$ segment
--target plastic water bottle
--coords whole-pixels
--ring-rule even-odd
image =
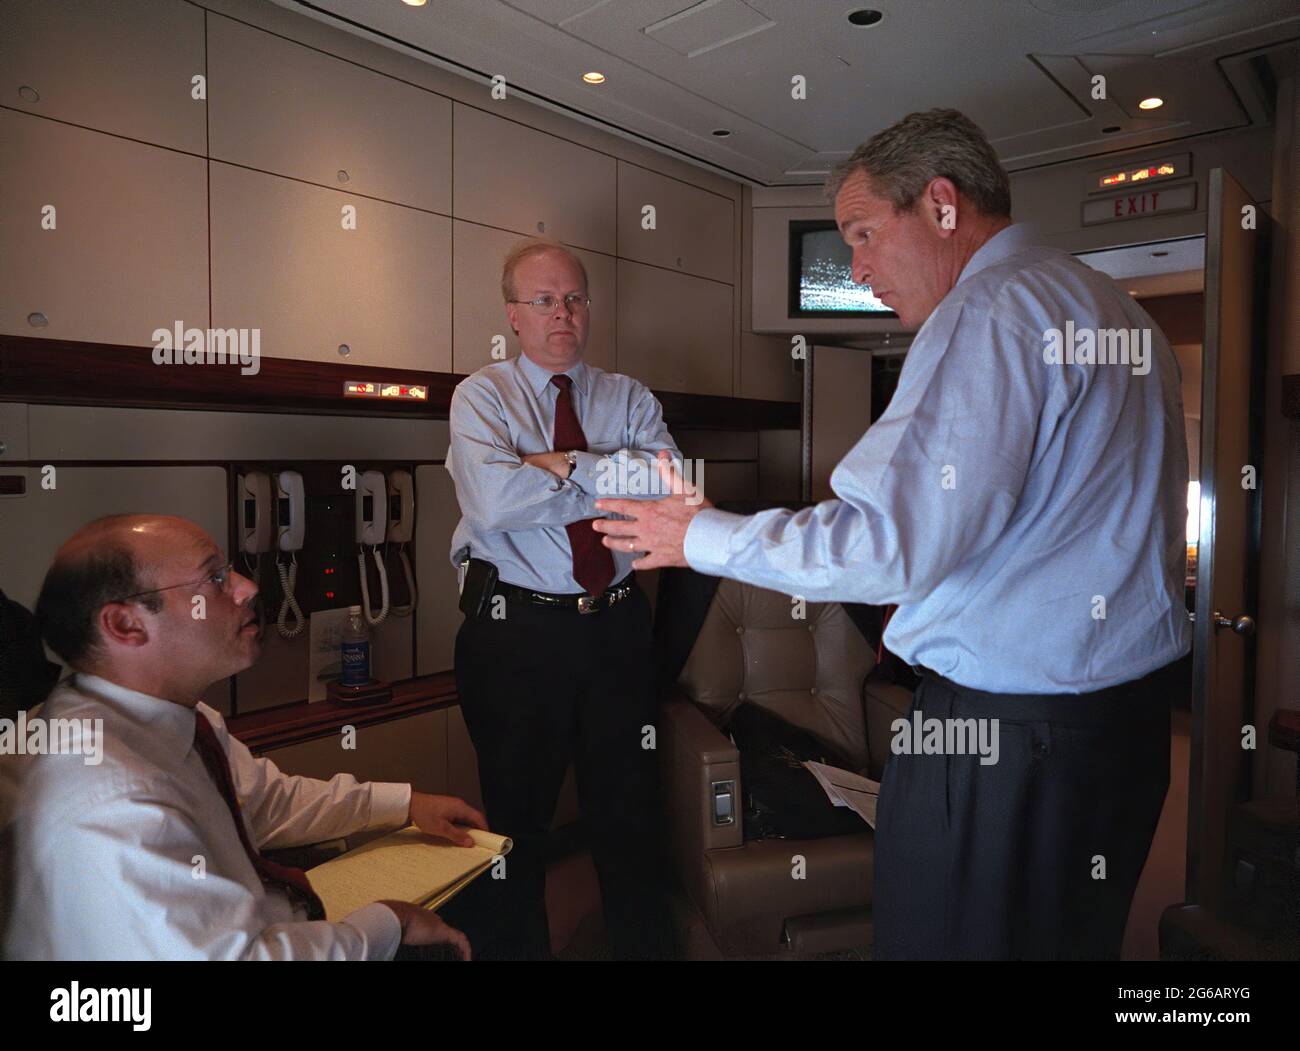
[[[349,620],[342,639],[342,665],[341,684],[347,686],[364,686],[370,682],[370,643],[368,629],[359,604],[349,607]]]

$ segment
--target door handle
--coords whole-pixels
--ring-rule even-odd
[[[1213,615],[1213,622],[1216,630],[1230,628],[1237,634],[1241,636],[1249,636],[1254,634],[1255,628],[1255,622],[1253,618],[1247,615],[1239,615],[1235,620],[1224,615],[1216,609]]]

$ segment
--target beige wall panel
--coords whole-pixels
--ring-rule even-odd
[[[269,751],[265,753],[284,773],[328,779],[341,772],[349,773],[361,781],[381,781],[411,784],[416,791],[439,794],[447,793],[447,722],[445,709],[363,727],[356,731],[355,749],[341,748],[341,736],[336,735]]]
[[[732,314],[732,286],[621,259],[618,263],[618,290],[619,306],[617,339],[619,371],[641,380],[653,389],[726,396],[731,396]]]
[[[866,351],[817,345],[813,350],[812,471],[812,500],[824,500],[834,496],[828,481],[833,469],[867,430],[871,419],[872,355]]]
[[[758,496],[760,500],[786,502],[799,501],[801,490],[801,432],[797,430],[777,430],[759,432],[759,473]]]
[[[264,633],[262,653],[258,661],[236,677],[236,707],[241,714],[269,707],[306,700],[309,688],[309,627],[297,638],[286,640],[279,636],[273,624],[279,610],[279,585],[272,582],[274,570],[269,566],[268,557],[264,557],[262,583],[268,625]],[[372,656],[372,674],[379,679],[397,681],[410,678],[414,672],[411,619],[390,615],[379,625],[369,627]],[[373,561],[367,554],[367,562],[372,574],[371,593],[372,606],[379,602],[373,579]],[[344,560],[342,573],[357,574],[355,557]],[[236,568],[244,571],[236,554]],[[390,560],[389,573],[397,567]]]
[[[204,73],[204,11],[188,3],[137,0],[0,0],[0,97],[5,105],[94,129],[200,154],[205,151],[205,103],[192,97],[191,78]],[[20,86],[34,89],[39,97],[33,102],[19,95]]]
[[[458,220],[454,223],[454,333],[453,372],[468,374],[492,362],[492,342],[495,335],[506,337],[506,357],[518,356],[519,344],[508,322],[500,288],[502,262],[509,249],[522,238],[517,234]],[[609,372],[615,369],[616,286],[614,257],[575,248],[587,271],[592,302],[586,361]]]
[[[609,254],[615,253],[615,199],[617,183],[614,158],[459,103],[454,107],[454,214],[460,218],[529,235],[541,234],[565,243]]]
[[[152,346],[154,329],[173,326],[176,320],[205,329],[208,321],[206,176],[201,159],[0,108],[0,331],[8,334],[58,339]],[[42,229],[43,208],[54,206],[55,230]],[[49,324],[37,328],[28,321],[34,311],[45,315]]]
[[[742,331],[740,335],[740,397],[791,402],[802,401],[802,375],[793,368],[791,337],[763,335]]]
[[[451,372],[451,222],[447,218],[215,162],[211,164],[212,262],[213,313],[215,327],[261,328],[261,353],[266,356]],[[356,230],[343,229],[343,207],[356,207]],[[351,349],[345,358],[337,349],[344,343]]]
[[[209,66],[210,156],[334,188],[448,214],[451,210],[451,102],[440,96],[225,18],[210,18],[208,42]]]
[[[30,458],[50,460],[354,460],[438,459],[446,455],[447,421],[123,408],[42,404],[29,406]]]
[[[25,404],[10,402],[0,403],[0,462],[26,460],[28,456],[29,407]]]
[[[716,463],[706,464],[703,479],[703,487],[705,496],[714,503],[729,501],[752,501],[758,499],[758,464],[753,462],[746,463]]]
[[[618,253],[622,257],[728,283],[735,282],[734,259],[735,232],[734,207],[732,200],[621,160],[618,165]],[[654,206],[655,228],[643,229],[643,208]]]
[[[758,455],[758,433],[753,431],[690,430],[680,427],[673,432],[679,448],[685,457],[709,460],[755,460]]]
[[[463,618],[458,606],[457,574],[449,559],[452,535],[460,517],[451,476],[442,464],[417,467],[415,475],[417,501],[414,539],[419,593],[417,614],[416,668],[419,676],[453,669],[455,637]]]

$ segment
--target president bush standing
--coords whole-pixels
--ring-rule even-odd
[[[1178,367],[1166,341],[1147,314],[1115,283],[1012,223],[1009,181],[981,130],[956,110],[934,110],[910,115],[861,146],[830,179],[837,225],[853,251],[852,272],[916,331],[892,402],[830,476],[836,498],[807,509],[737,517],[675,495],[647,505],[608,499],[597,508],[635,516],[636,521],[598,520],[595,526],[615,552],[648,552],[635,566],[683,565],[812,599],[900,604],[883,639],[887,647],[924,672],[912,709],[933,720],[998,719],[999,759],[989,765],[977,754],[893,754],[885,770],[876,833],[873,913],[876,958],[1117,958],[1130,905],[1168,787],[1173,664],[1190,649],[1190,631],[1183,600],[1185,502],[1188,473]],[[1130,355],[1101,362],[1095,348],[1116,346],[1121,332]],[[1060,345],[1065,331],[1073,331],[1080,353]]]

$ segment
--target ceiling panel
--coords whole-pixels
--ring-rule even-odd
[[[854,4],[835,0],[438,0],[416,9],[396,0],[271,0],[363,35],[372,33],[403,42],[439,65],[451,63],[487,77],[500,72],[517,92],[571,108],[600,124],[759,185],[817,181],[833,161],[908,112],[938,106],[959,107],[984,128],[1010,170],[1245,125],[1252,119],[1218,63],[1221,58],[1300,34],[1295,0],[926,0],[874,0],[885,17],[873,27],[855,28],[845,17]],[[1154,92],[1167,104],[1154,114],[1136,110],[1138,99]],[[1106,76],[1107,99],[1091,97],[1092,75]],[[581,74],[595,68],[608,79],[596,87],[582,83]],[[806,99],[791,97],[792,76],[806,80]]]

